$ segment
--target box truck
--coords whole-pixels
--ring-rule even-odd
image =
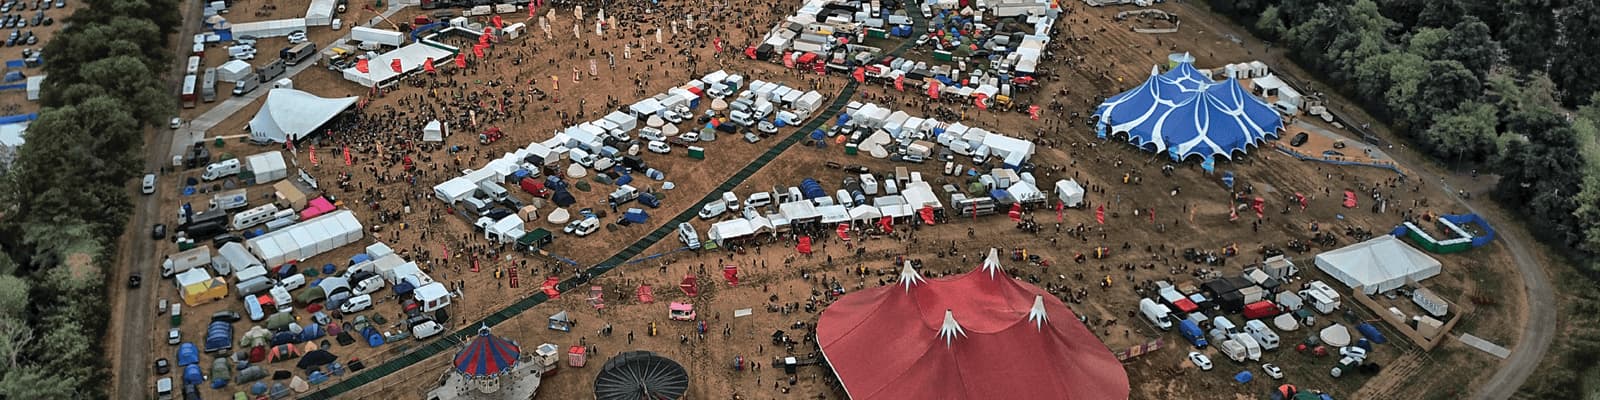
[[[317,48],[315,43],[311,42],[305,42],[280,50],[280,56],[284,61],[286,66],[294,66],[306,60],[317,53]]]
[[[188,250],[169,256],[163,261],[161,273],[163,278],[167,278],[179,273],[184,272],[198,266],[202,266],[211,264],[211,250],[209,246],[201,246]]]

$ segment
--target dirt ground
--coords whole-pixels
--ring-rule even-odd
[[[929,276],[973,269],[987,248],[1023,249],[1050,262],[1050,266],[1006,261],[1015,276],[1054,288],[1113,350],[1163,337],[1167,348],[1126,362],[1135,398],[1254,398],[1275,384],[1264,377],[1246,385],[1233,384],[1231,374],[1259,366],[1234,364],[1208,348],[1219,369],[1203,373],[1183,360],[1188,346],[1175,334],[1160,333],[1130,314],[1138,301],[1132,283],[1161,279],[1197,282],[1200,268],[1173,256],[1186,247],[1215,252],[1232,244],[1241,253],[1216,271],[1236,275],[1264,245],[1283,246],[1289,239],[1310,240],[1309,225],[1340,233],[1340,245],[1354,242],[1345,228],[1387,233],[1406,211],[1448,213],[1456,211],[1408,204],[1438,198],[1437,187],[1410,181],[1389,186],[1396,174],[1383,169],[1305,163],[1267,149],[1218,166],[1268,202],[1261,221],[1247,209],[1229,223],[1230,192],[1194,165],[1179,165],[1169,178],[1160,173],[1166,159],[1119,143],[1095,140],[1085,125],[1069,123],[1073,113],[1089,114],[1096,98],[1136,85],[1173,47],[1194,52],[1201,68],[1254,59],[1247,49],[1229,41],[1216,19],[1179,4],[1161,6],[1184,17],[1181,34],[1160,36],[1133,33],[1110,18],[1118,8],[1084,9],[1075,4],[1059,26],[1057,58],[1040,89],[1017,96],[1020,104],[1060,102],[1063,111],[1032,122],[1023,115],[965,109],[966,123],[1038,142],[1036,180],[1047,189],[1057,179],[1074,178],[1092,189],[1087,201],[1106,208],[1107,224],[1095,224],[1093,209],[1066,209],[1057,228],[1053,211],[1037,210],[1026,216],[1045,225],[1039,233],[1020,232],[1003,215],[959,220],[855,241],[855,253],[830,234],[822,235],[816,256],[796,256],[791,237],[777,237],[739,253],[725,251],[679,252],[620,268],[592,281],[606,292],[603,312],[589,305],[586,288],[575,289],[494,329],[530,350],[541,343],[595,345],[598,355],[584,368],[567,368],[545,381],[542,398],[585,398],[605,356],[633,349],[653,350],[683,363],[691,373],[690,398],[787,398],[767,383],[790,389],[787,395],[842,399],[819,367],[804,367],[791,387],[780,370],[733,371],[734,357],[764,362],[791,351],[773,348],[768,336],[779,328],[800,337],[830,299],[812,293],[835,278],[850,291],[892,280],[895,255],[923,259]],[[742,0],[729,9],[758,10],[751,15],[725,14],[700,26],[723,29],[691,41],[664,28],[668,48],[646,60],[642,49],[655,47],[650,28],[684,12],[658,9],[646,14],[607,10],[621,21],[647,21],[595,38],[590,28],[581,47],[561,34],[572,21],[570,8],[556,12],[554,41],[535,29],[527,41],[494,46],[488,60],[430,81],[403,84],[366,104],[363,113],[392,121],[339,131],[317,143],[319,166],[311,167],[305,143],[296,160],[371,229],[361,246],[380,239],[427,266],[435,279],[465,287],[451,308],[453,330],[534,293],[545,276],[570,276],[574,268],[551,259],[488,249],[463,220],[447,213],[428,188],[503,153],[550,136],[569,122],[595,119],[609,98],[624,105],[718,69],[834,94],[847,77],[789,73],[776,65],[745,61],[735,53],[789,10]],[[676,185],[646,225],[604,229],[585,239],[560,234],[549,251],[588,266],[608,257],[691,204],[774,143],[773,138],[754,144],[721,134],[698,162],[681,153],[642,156]],[[1460,366],[1447,373],[1418,374],[1416,368],[1399,368],[1375,377],[1328,378],[1333,362],[1279,349],[1263,358],[1285,368],[1289,382],[1346,397],[1362,389],[1381,398],[1417,398],[1483,374],[1494,359],[1453,341],[1424,357],[1404,343],[1376,348],[1372,360],[1406,367],[1428,361]],[[1517,304],[1468,304],[1465,298],[1521,299],[1501,248],[1440,257],[1446,271],[1427,285],[1470,311],[1457,329],[1498,342],[1514,340],[1517,331],[1499,321],[1517,318]],[[864,165],[879,173],[904,165],[938,186],[966,181],[942,175],[938,164],[910,165],[844,154],[840,148],[792,148],[737,189],[741,195],[813,177],[832,190],[846,174],[822,167],[826,161]],[[485,112],[478,127],[458,127],[445,144],[465,148],[457,152],[410,145],[431,109],[449,115],[472,107],[457,99],[470,91],[512,103],[507,112]],[[420,398],[446,369],[447,356],[437,356],[346,395],[352,398]],[[296,87],[325,96],[365,95],[368,91],[320,68],[296,77]],[[416,346],[409,340],[376,348],[359,345],[333,347],[343,362],[356,357],[373,366]],[[854,99],[916,112],[923,98],[870,84]],[[243,307],[231,299],[185,310],[184,339],[199,341],[209,312]],[[1369,196],[1354,210],[1339,206],[1339,195],[1347,189],[1363,193],[1376,185],[1392,202],[1388,214],[1371,213]],[[703,339],[691,323],[666,320],[667,302],[692,301],[709,328]],[[598,52],[599,78],[573,81],[571,68],[585,69],[588,48],[617,54],[615,71]],[[571,334],[545,329],[546,317],[564,309],[581,322]],[[1314,246],[1311,252],[1288,254],[1303,271],[1302,281],[1329,278],[1312,268],[1311,256],[1327,247]],[[612,186],[595,183],[591,192],[575,191],[580,207],[598,208]],[[259,101],[223,123],[212,136],[236,133],[259,107]],[[342,264],[361,247],[348,246],[309,260],[305,265]],[[691,300],[676,288],[686,273],[698,276],[703,293]],[[495,143],[479,146],[476,133],[490,127],[503,128],[509,136]],[[769,305],[818,303],[817,312],[769,312]],[[395,301],[384,299],[369,313],[398,322]],[[716,271],[726,264],[740,267],[741,284],[730,287]],[[1073,257],[1102,246],[1112,249],[1110,257],[1075,264]],[[640,304],[632,294],[641,283],[654,287],[655,304]],[[158,357],[171,357],[174,348],[160,343],[165,324],[151,338]],[[223,151],[243,155],[266,149],[230,141]],[[670,252],[681,246],[670,237],[646,251],[646,255]],[[710,36],[730,43],[722,58],[711,58]],[[417,159],[418,170],[407,173],[396,160],[401,153]],[[496,272],[517,268],[520,285],[514,289]],[[1290,203],[1294,192],[1310,197],[1305,211]],[[699,60],[693,67],[675,50],[689,47]],[[320,46],[340,33],[312,30]],[[339,151],[348,145],[356,163],[345,167]],[[667,5],[713,9],[710,5],[666,0]],[[1290,345],[1312,330],[1283,334]],[[754,315],[735,319],[733,309],[754,308]],[[633,43],[632,59],[622,58],[623,43]],[[547,77],[560,76],[561,91],[552,90]],[[793,354],[811,353],[810,342],[795,347]],[[220,396],[240,389],[231,386],[206,396]],[[652,322],[661,329],[656,337],[645,334]],[[254,7],[241,0],[236,17]],[[607,323],[615,328],[609,337],[598,333]],[[1095,283],[1107,276],[1114,283],[1107,289]],[[508,21],[521,21],[526,15],[507,14]],[[293,369],[282,361],[268,369]],[[526,93],[536,86],[547,98]]]
[[[9,31],[32,32],[38,37],[36,45],[26,45],[19,42],[16,46],[6,47],[1,53],[0,60],[21,60],[23,49],[42,50],[58,31],[66,25],[64,20],[84,4],[84,1],[68,0],[63,8],[54,8],[43,10],[46,16],[53,18],[55,22],[48,26],[29,26],[25,28],[14,28],[4,32],[9,36]],[[17,89],[0,92],[0,115],[13,115],[37,112],[40,108],[37,102],[27,100],[27,89]],[[34,1],[26,1],[28,9],[20,11],[14,10],[10,14],[21,15],[31,23],[31,19],[40,10],[33,8]],[[27,76],[44,74],[42,66],[17,69]],[[4,45],[4,36],[0,36],[0,45]],[[6,83],[26,83],[25,80]],[[45,55],[45,62],[49,62],[49,58]],[[8,73],[14,69],[7,69]]]

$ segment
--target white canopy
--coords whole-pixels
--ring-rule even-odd
[[[442,142],[444,137],[445,125],[444,123],[438,120],[431,120],[425,127],[423,131],[423,140],[426,142]]]
[[[1055,191],[1060,201],[1064,203],[1066,207],[1075,207],[1082,204],[1085,192],[1084,188],[1074,180],[1058,180],[1055,184]]]
[[[849,210],[849,215],[852,221],[859,221],[872,222],[882,217],[881,211],[876,207],[869,205],[859,205]]]
[[[287,165],[281,151],[270,151],[270,152],[255,154],[246,158],[245,163],[246,167],[254,174],[254,178],[257,184],[267,183],[283,178],[287,176]]]
[[[734,239],[750,235],[755,233],[755,227],[751,224],[749,220],[738,218],[720,222],[713,224],[707,232],[708,238],[717,243],[720,244],[729,239]]]
[[[420,42],[404,46],[389,52],[380,54],[368,62],[368,72],[361,72],[354,66],[341,70],[343,77],[364,87],[383,86],[403,75],[422,70],[427,59],[432,58],[436,66],[452,61],[457,54],[455,50],[445,50],[430,44]],[[397,73],[392,66],[395,60],[400,60],[401,70]]]
[[[1365,294],[1373,294],[1397,289],[1409,281],[1420,281],[1439,274],[1441,270],[1441,263],[1427,254],[1408,245],[1393,236],[1384,235],[1370,240],[1319,254],[1314,258],[1317,267],[1350,287],[1362,287]]]
[[[307,92],[293,89],[272,89],[267,95],[265,103],[249,123],[252,140],[283,143],[292,135],[297,139],[307,136],[345,110],[356,103],[358,97],[330,98],[322,98]]]
[[[779,208],[782,215],[788,220],[798,222],[819,218],[821,215],[811,201],[803,200],[799,200],[780,204]]]
[[[1025,181],[1016,182],[1006,190],[1013,198],[1022,203],[1029,203],[1044,202],[1047,200],[1045,194],[1032,184]]]
[[[317,255],[359,240],[363,234],[363,228],[352,212],[348,210],[341,210],[305,221],[247,240],[246,245],[269,266],[278,266],[290,261],[303,261]]]
[[[821,214],[821,222],[825,224],[840,223],[851,221],[851,214],[843,205],[827,205],[825,206],[817,207],[817,211]]]

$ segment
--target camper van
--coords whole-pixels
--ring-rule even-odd
[[[240,171],[241,165],[239,159],[234,158],[207,165],[201,176],[203,180],[210,181],[219,179],[230,176],[237,175]]]
[[[860,183],[862,191],[867,195],[873,196],[877,195],[878,187],[878,183],[875,177],[870,174],[860,174]]]
[[[692,250],[697,250],[701,248],[700,240],[694,227],[690,224],[686,222],[678,224],[678,238],[685,246]]]
[[[1251,320],[1246,322],[1245,331],[1258,341],[1263,350],[1275,350],[1279,345],[1280,340],[1279,336],[1260,320]]]
[[[278,313],[279,312],[292,312],[293,308],[293,299],[289,292],[289,290],[281,286],[274,286],[268,291]]]
[[[1171,312],[1169,308],[1150,299],[1146,298],[1140,301],[1140,309],[1146,319],[1161,330],[1168,330],[1172,327]]]
[[[243,230],[255,226],[273,219],[279,210],[274,204],[270,203],[241,212],[233,216],[231,230]]]
[[[1213,318],[1213,327],[1216,329],[1222,330],[1229,334],[1238,333],[1242,332],[1234,323],[1225,316],[1220,315]]]
[[[241,297],[245,298],[247,302],[251,302],[255,301],[253,296],[273,288],[273,282],[265,276],[258,276],[256,277],[240,281],[236,286],[237,292]]]
[[[212,209],[231,210],[242,208],[248,205],[248,196],[247,189],[239,189],[218,193],[212,196],[209,204]]]
[[[721,197],[722,197],[722,201],[726,204],[727,209],[732,210],[738,210],[740,204],[738,196],[734,193],[730,191],[731,192],[724,192]]]

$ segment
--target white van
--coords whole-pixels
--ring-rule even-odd
[[[354,291],[358,294],[370,294],[376,292],[385,286],[385,282],[380,275],[374,275],[356,283],[354,286]]]
[[[156,188],[156,180],[157,178],[155,174],[146,174],[143,178],[142,182],[141,191],[144,195],[149,195],[154,193]]]
[[[839,205],[846,207],[854,207],[853,199],[848,191],[844,189],[837,190],[835,195]]]
[[[660,129],[651,127],[645,127],[640,129],[639,138],[643,140],[654,141],[664,141],[666,137]]]
[[[306,277],[302,274],[297,273],[283,278],[278,281],[278,286],[290,291],[300,289],[306,285]]]
[[[586,167],[592,167],[595,160],[595,157],[582,149],[575,148],[568,151],[568,156],[570,161]]]
[[[239,159],[234,158],[207,165],[201,177],[204,181],[209,181],[235,175],[239,173],[241,167]]]
[[[281,286],[275,286],[268,291],[278,312],[292,312],[293,308],[293,299],[288,290]]]
[[[686,222],[678,224],[678,238],[685,246],[692,250],[697,250],[701,248],[700,240],[696,231],[692,225]]]
[[[773,199],[771,193],[767,192],[757,192],[750,195],[744,202],[745,207],[750,208],[759,208],[768,206],[773,203]]]
[[[583,237],[593,233],[599,229],[599,218],[586,218],[580,222],[573,232],[576,236]]]
[[[647,149],[653,153],[664,154],[669,154],[671,150],[671,146],[662,141],[657,140],[653,140],[647,143]]]
[[[1162,330],[1170,330],[1172,324],[1171,311],[1166,305],[1157,303],[1149,298],[1144,298],[1139,302],[1141,312],[1146,318],[1151,323]]]
[[[257,277],[246,279],[241,281],[236,285],[237,293],[242,297],[246,298],[248,302],[255,301],[253,296],[269,289],[273,287],[273,282],[264,276],[257,276]]]
[[[734,193],[730,191],[731,192],[725,192],[721,195],[723,201],[726,205],[727,209],[732,210],[738,210],[740,204],[738,196]]]
[[[727,202],[723,201],[713,201],[704,205],[697,215],[700,219],[707,220],[720,216],[727,211]]]
[[[255,226],[273,219],[279,210],[274,204],[270,203],[241,212],[233,216],[231,227],[232,230],[243,230]]]
[[[1224,331],[1230,334],[1241,332],[1234,323],[1225,316],[1220,315],[1213,318],[1213,327]]]
[[[440,324],[433,320],[429,319],[414,324],[411,326],[412,336],[418,340],[425,339],[436,335],[444,331],[444,327]]]
[[[346,314],[350,314],[366,310],[372,306],[372,299],[370,295],[363,294],[349,299],[344,302],[339,307],[340,312]]]

